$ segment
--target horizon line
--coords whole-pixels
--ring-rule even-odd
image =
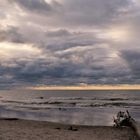
[[[81,85],[77,86],[71,85],[73,86],[69,85],[65,86],[60,85],[62,86],[52,85],[47,85],[37,86],[27,87],[27,89],[34,90],[140,90],[140,84],[132,84],[134,85],[126,84],[120,84],[112,85],[114,84],[106,85],[102,85],[96,84],[98,85]]]

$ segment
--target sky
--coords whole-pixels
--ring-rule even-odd
[[[140,84],[140,4],[140,0],[5,0],[0,2],[0,89],[11,88],[19,86],[55,85],[81,85],[104,84]]]

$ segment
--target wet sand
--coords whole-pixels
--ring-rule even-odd
[[[83,126],[69,125],[54,123],[46,122],[32,121],[22,120],[10,119],[12,120],[1,119],[0,122],[0,140],[138,140],[136,137],[135,133],[129,128],[118,128],[106,126]]]

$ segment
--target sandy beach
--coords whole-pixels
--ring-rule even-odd
[[[1,119],[0,122],[0,140],[138,140],[136,137],[135,133],[129,128],[118,128],[106,126],[84,126],[68,125],[55,123],[47,122],[32,121],[28,120],[21,120],[15,119],[11,120],[7,119]]]

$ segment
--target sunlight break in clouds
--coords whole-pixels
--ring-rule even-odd
[[[20,44],[5,42],[1,42],[0,45],[0,60],[1,62],[6,61],[11,61],[13,59],[17,59],[17,61],[20,59],[29,58],[34,59],[32,58],[36,58],[36,56],[41,54],[41,50],[35,47],[34,47],[30,44]]]
[[[123,27],[113,27],[109,28],[109,29],[104,31],[104,33],[99,34],[99,37],[112,40],[112,41],[121,42],[125,42],[129,41],[130,37],[130,32],[129,28]]]

